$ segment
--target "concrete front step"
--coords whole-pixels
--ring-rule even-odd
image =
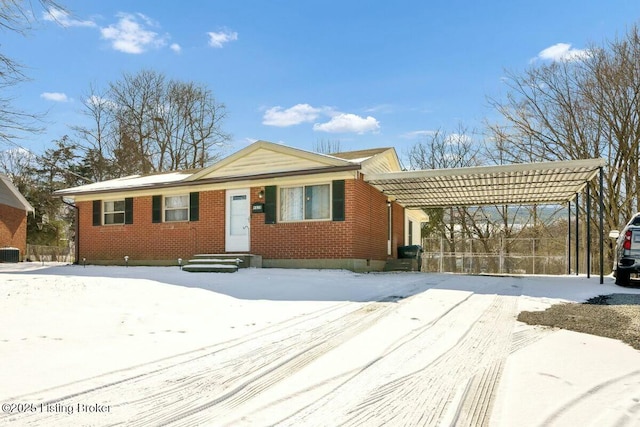
[[[244,262],[244,261],[238,258],[231,258],[227,259],[217,258],[195,258],[188,261],[189,264],[216,264],[214,263],[223,264],[231,264],[238,265]]]
[[[184,271],[193,272],[235,272],[240,268],[255,267],[262,268],[262,256],[247,254],[198,254],[193,256],[183,268]]]
[[[188,264],[183,267],[183,271],[192,272],[208,272],[231,273],[236,272],[239,268],[235,265],[225,264],[217,264],[213,263],[207,264],[199,263],[201,264]]]
[[[234,261],[239,258],[241,261],[238,265],[239,268],[262,268],[262,256],[258,255],[242,253],[226,253],[224,254],[195,254],[189,263],[196,262],[200,262],[195,260],[213,260],[222,261],[219,263],[226,263],[230,260]]]

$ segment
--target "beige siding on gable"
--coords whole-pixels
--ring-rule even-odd
[[[289,171],[319,168],[329,166],[326,164],[308,160],[303,158],[284,154],[266,149],[259,149],[222,167],[201,178],[226,177],[252,175],[264,173],[284,172]]]
[[[396,172],[401,170],[395,155],[394,151],[390,149],[367,160],[362,163],[362,171],[365,175],[370,174],[374,174],[390,172]]]

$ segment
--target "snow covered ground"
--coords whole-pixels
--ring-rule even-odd
[[[597,277],[500,277],[410,273],[357,274],[343,271],[245,269],[233,274],[187,273],[175,267],[114,267],[19,264],[0,264],[0,425],[86,425],[176,425],[393,426],[398,425],[589,426],[640,425],[640,352],[615,340],[571,332],[529,326],[514,320],[520,310],[541,310],[556,302],[585,300],[593,296],[614,293],[640,293],[639,289],[621,289],[608,277],[601,286]]]

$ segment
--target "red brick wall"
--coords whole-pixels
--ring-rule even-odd
[[[9,206],[0,204],[0,247],[10,246],[20,249],[21,260],[23,258],[26,252],[26,243],[27,221],[26,212],[23,210]]]
[[[199,198],[199,221],[187,222],[152,223],[152,196],[135,197],[133,201],[133,224],[98,226],[92,226],[92,201],[78,203],[80,228],[79,239],[79,258],[86,258],[89,263],[93,260],[112,260],[121,261],[126,254],[132,260],[170,260],[180,258],[187,259],[198,253],[224,253],[225,220],[224,215],[224,191],[213,191],[209,192],[201,192]]]
[[[396,203],[392,203],[392,213],[393,223],[392,228],[393,232],[392,243],[392,257],[397,259],[397,250],[398,246],[404,246],[405,244],[404,240],[405,232],[404,228],[405,224],[404,217],[404,208]]]
[[[354,224],[354,237],[357,243],[355,249],[354,258],[361,259],[386,260],[387,256],[388,221],[388,209],[386,204],[387,200],[386,196],[362,180],[352,181],[354,187],[352,196],[349,200],[349,206],[352,213],[348,211],[348,216]]]
[[[253,214],[251,222],[251,252],[260,255],[265,259],[329,259],[352,258],[353,250],[353,236],[352,223],[348,221],[315,221],[269,224],[265,224],[264,214]],[[347,220],[351,215],[348,208],[350,195],[349,186],[349,181],[345,182],[346,216]],[[252,202],[257,200],[253,198],[259,189],[252,189]]]
[[[264,214],[254,214],[252,218],[251,253],[262,255],[266,259],[360,259],[383,260],[387,259],[387,236],[388,222],[386,197],[361,179],[357,180],[345,180],[345,221],[323,221],[264,224]],[[257,188],[252,193],[252,201],[257,201]]]
[[[346,258],[383,260],[387,259],[387,233],[388,223],[386,197],[360,179],[345,181],[345,221],[315,221],[288,223],[264,224],[264,213],[251,214],[251,253],[267,259],[337,259]],[[92,226],[92,201],[78,203],[80,227],[79,245],[80,259],[121,261],[126,254],[132,260],[171,260],[180,257],[186,260],[196,253],[225,253],[225,190],[200,192],[199,222],[151,223],[152,196],[134,198],[134,224],[124,225]],[[394,239],[403,239],[403,218],[402,208],[396,205],[394,209]],[[260,188],[251,188],[250,203],[262,201],[258,196]],[[393,243],[394,255],[397,244]]]

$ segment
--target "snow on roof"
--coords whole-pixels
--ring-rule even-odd
[[[25,210],[27,212],[34,212],[34,208],[32,206],[13,184],[7,175],[0,174],[0,204],[2,204],[16,208]]]
[[[194,171],[176,171],[172,172],[147,175],[133,175],[95,183],[80,186],[56,191],[54,194],[57,195],[74,194],[82,192],[102,191],[107,190],[114,190],[132,188],[137,188],[177,182],[184,180],[192,175]]]
[[[196,170],[167,172],[148,175],[133,175],[95,183],[59,190],[53,194],[58,196],[73,195],[81,193],[125,190],[134,188],[137,189],[181,182],[200,179],[202,174],[214,167],[224,165],[225,161],[243,150],[232,155],[207,168]],[[276,144],[265,141],[259,141],[251,145],[258,147],[266,145],[276,147],[283,147],[289,150],[295,150],[301,153],[311,154],[315,156],[320,156],[337,161],[355,164],[359,164],[373,157],[378,154],[389,150],[389,148],[379,148],[345,152],[332,154],[316,153],[309,151],[287,146],[282,144]]]

